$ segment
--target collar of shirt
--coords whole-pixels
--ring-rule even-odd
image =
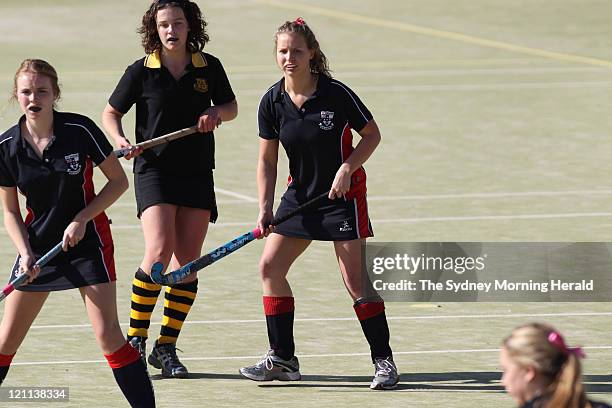
[[[20,148],[24,151],[29,151],[28,142],[21,135],[21,125],[26,119],[25,114],[19,118],[17,124],[13,127],[12,134],[12,139],[9,141],[10,145],[10,152],[12,155],[17,153]],[[51,140],[45,149],[48,149],[52,146],[56,139],[56,135],[60,133],[59,128],[63,123],[57,111],[53,110],[53,134]]]
[[[329,91],[331,87],[331,78],[324,75],[318,75],[317,87],[313,95],[309,99],[320,97],[326,95]],[[285,94],[285,81],[283,77],[282,79],[273,86],[273,92],[272,97],[274,102],[282,102]]]
[[[153,69],[160,69],[162,65],[161,60],[160,52],[161,51],[157,50],[152,53],[146,56],[144,62],[145,67]],[[202,68],[208,65],[205,57],[202,52],[192,53],[191,60],[191,65],[196,68]]]

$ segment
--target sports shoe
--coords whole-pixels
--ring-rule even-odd
[[[245,377],[255,381],[270,381],[274,380],[289,381],[294,381],[302,379],[299,370],[299,360],[294,356],[288,361],[276,356],[274,350],[269,350],[262,360],[254,365],[240,368],[239,372]]]
[[[138,351],[145,366],[146,366],[146,337],[136,336],[129,339],[129,342],[132,347]]]
[[[148,358],[148,363],[154,367],[162,370],[162,376],[176,378],[188,378],[188,370],[180,361],[176,353],[176,346],[174,343],[160,344],[156,341],[153,349]]]
[[[376,358],[374,363],[375,367],[375,374],[371,384],[370,385],[370,389],[377,390],[388,390],[396,388],[399,381],[399,377],[396,366],[391,357],[385,358]]]

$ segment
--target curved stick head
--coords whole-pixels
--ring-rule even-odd
[[[159,262],[157,262],[152,265],[151,270],[150,276],[153,282],[157,283],[158,284],[162,284],[163,278],[162,272],[163,272],[164,267],[163,263]]]

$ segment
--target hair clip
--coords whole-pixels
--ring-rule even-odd
[[[574,354],[578,358],[585,358],[586,355],[581,347],[567,347],[567,346],[561,334],[556,331],[549,332],[548,340],[551,344],[566,355],[570,354]]]
[[[301,26],[305,25],[305,21],[300,17],[299,17],[293,22],[296,24]]]

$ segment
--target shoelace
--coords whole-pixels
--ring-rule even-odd
[[[160,356],[162,360],[166,361],[170,361],[170,362],[173,366],[178,364],[179,366],[180,362],[176,353],[176,349],[177,350],[182,352],[183,351],[171,345],[166,345],[168,346],[162,346],[160,347],[162,352]]]
[[[392,372],[393,368],[390,362],[386,359],[382,360],[382,359],[376,361],[376,374],[374,375],[378,376],[380,374],[384,374],[388,375]]]
[[[257,365],[260,369],[263,365],[268,370],[272,370],[273,368],[273,362],[272,357],[270,351],[268,351],[266,355],[264,357]]]

